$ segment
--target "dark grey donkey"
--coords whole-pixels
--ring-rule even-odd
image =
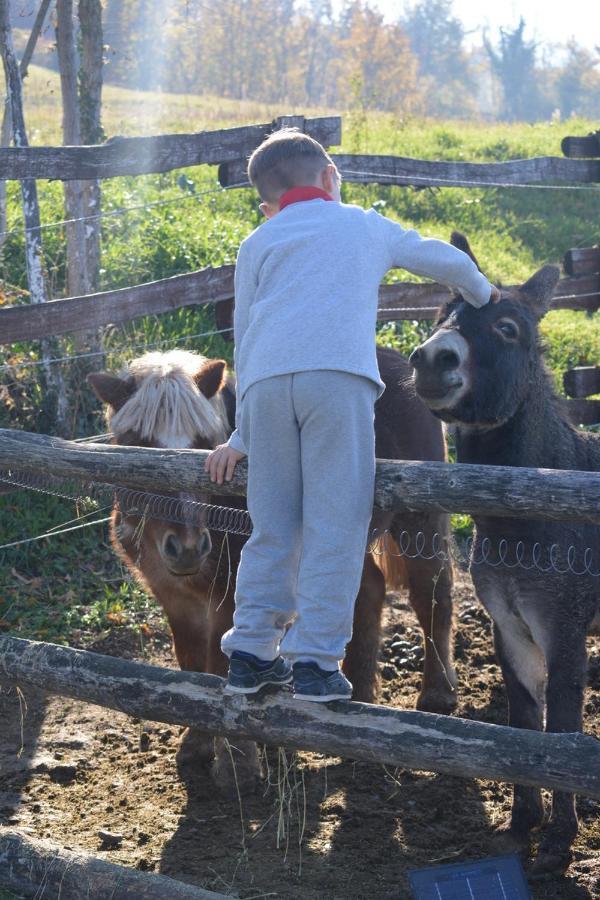
[[[575,429],[568,421],[543,362],[538,323],[547,311],[560,273],[556,267],[546,265],[518,289],[502,290],[500,300],[477,311],[458,296],[441,309],[435,333],[414,352],[410,360],[415,370],[415,386],[420,397],[438,417],[455,426],[458,462],[593,471],[600,471],[600,436]],[[478,597],[493,619],[495,647],[508,693],[510,726],[555,732],[582,731],[583,696],[587,669],[586,634],[600,628],[600,577],[572,573],[572,569],[585,571],[584,548],[592,548],[596,572],[600,562],[600,527],[569,522],[546,522],[477,516],[471,573]],[[571,846],[578,828],[574,796],[554,791],[551,814],[532,870],[538,873],[565,869],[571,860]],[[511,823],[504,842],[528,852],[531,831],[543,823],[544,813],[540,790],[515,784]],[[465,238],[455,233],[452,241],[473,257]],[[499,565],[498,547],[503,538],[504,563]],[[574,559],[567,559],[568,547],[578,548]]]

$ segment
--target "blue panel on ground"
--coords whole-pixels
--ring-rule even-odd
[[[419,870],[408,871],[408,878],[415,900],[531,900],[531,895],[525,879],[520,860],[515,854],[471,862],[440,866]]]

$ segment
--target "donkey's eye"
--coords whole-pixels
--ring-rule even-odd
[[[516,340],[519,335],[519,330],[515,323],[509,320],[504,320],[497,323],[496,327],[507,340]]]

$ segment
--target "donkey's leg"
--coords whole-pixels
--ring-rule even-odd
[[[381,618],[385,595],[385,580],[383,574],[375,562],[371,554],[367,552],[354,612],[353,635],[348,647],[343,669],[353,685],[353,700],[371,703],[375,702],[378,692],[377,660],[379,651]]]
[[[533,641],[524,623],[516,616],[507,616],[501,626],[494,622],[494,640],[496,652],[502,671],[507,693],[509,710],[509,725],[513,727],[543,730],[543,696],[545,681],[545,666],[542,652]],[[544,812],[540,789],[528,786],[514,785],[512,813],[509,829],[503,832],[505,849],[529,849],[529,832],[542,823]]]
[[[564,629],[556,629],[552,637],[552,644],[547,655],[546,732],[577,732],[583,730],[583,704],[587,667],[587,657],[584,630],[578,630],[573,633],[573,621],[566,623]],[[574,794],[554,790],[550,820],[539,849],[533,868],[536,874],[565,870],[572,859],[571,846],[577,834],[578,826]]]

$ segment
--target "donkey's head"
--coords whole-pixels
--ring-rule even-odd
[[[129,363],[125,371],[118,375],[104,372],[89,374],[88,380],[99,399],[106,404],[108,424],[118,445],[182,449],[211,449],[226,439],[232,429],[230,421],[234,396],[225,376],[226,364],[223,360],[209,360],[202,356],[177,350],[164,353],[149,353]],[[123,516],[116,510],[113,534],[130,556],[134,555],[130,548],[135,540],[146,552],[135,556],[144,574],[146,567],[162,562],[171,575],[196,575],[213,547],[208,529],[151,518],[144,521],[141,535],[139,517]]]
[[[541,352],[538,322],[547,312],[560,272],[556,266],[545,266],[518,288],[502,289],[500,299],[479,309],[472,307],[459,294],[443,306],[438,316],[434,334],[413,352],[409,360],[415,369],[414,382],[418,395],[437,416],[445,421],[485,429],[498,427],[511,418],[531,393],[542,388],[546,378]],[[465,238],[454,232],[451,242],[469,254],[476,261]]]

